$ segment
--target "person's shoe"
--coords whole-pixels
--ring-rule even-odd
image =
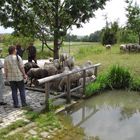
[[[29,105],[26,103],[21,106],[23,107],[27,107]]]
[[[0,105],[6,105],[8,104],[4,102],[0,102]]]
[[[18,106],[14,106],[14,108],[20,108],[20,106],[16,105]]]

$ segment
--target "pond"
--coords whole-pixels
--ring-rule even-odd
[[[109,91],[96,96],[95,96],[80,103],[73,108],[65,112],[65,116],[71,119],[72,122],[74,126],[77,126],[82,128],[87,137],[95,137],[100,140],[139,140],[140,138],[140,95],[138,92],[124,91]]]

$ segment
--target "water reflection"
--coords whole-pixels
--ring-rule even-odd
[[[123,90],[124,95],[120,95],[122,94],[121,92],[123,91],[117,91],[118,93],[117,94],[109,95],[113,93],[110,93],[110,92],[104,95],[102,95],[86,101],[75,108],[69,111],[68,114],[71,116],[73,124],[76,126],[79,126],[83,128],[87,136],[97,136],[102,140],[139,140],[140,138],[140,132],[139,134],[140,128],[140,111],[139,109],[140,105],[140,101],[138,98],[140,95],[137,93],[133,94],[129,93],[124,93],[124,91]],[[111,98],[106,98],[107,95],[107,97],[111,96],[109,97]]]

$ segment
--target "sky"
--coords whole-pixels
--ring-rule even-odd
[[[84,23],[82,28],[76,29],[76,27],[73,27],[72,30],[68,31],[71,33],[69,34],[79,35],[77,36],[86,35],[91,35],[89,34],[96,32],[94,31],[101,30],[104,26],[105,28],[105,19],[104,15],[107,15],[109,23],[110,22],[112,22],[117,20],[118,21],[120,26],[125,26],[127,19],[125,15],[125,9],[126,5],[125,0],[111,0],[106,3],[105,8],[104,10],[99,10],[95,12],[95,18],[91,18],[88,23],[85,24]],[[4,28],[0,26],[0,33],[10,33],[14,30],[10,28],[7,29],[4,29]],[[140,5],[140,0],[132,0],[135,1]]]

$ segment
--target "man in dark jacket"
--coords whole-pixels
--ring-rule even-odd
[[[30,43],[29,47],[27,48],[28,54],[28,62],[32,62],[33,59],[34,61],[37,65],[36,54],[36,47],[32,44],[34,43]]]

